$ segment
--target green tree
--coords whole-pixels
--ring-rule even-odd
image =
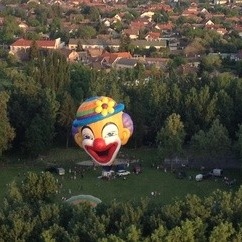
[[[168,105],[168,100],[170,99],[169,92],[169,87],[162,77],[157,77],[159,78],[152,78],[148,83],[148,84],[143,87],[143,90],[140,95],[142,98],[143,102],[141,102],[141,103],[143,110],[144,115],[142,120],[145,120],[145,125],[150,130],[149,134],[152,138],[152,142],[155,143],[155,138],[157,134],[158,131],[160,131],[164,123],[165,119],[168,115],[169,114]],[[146,109],[143,108],[146,107]]]
[[[232,236],[235,232],[234,228],[233,227],[232,223],[226,222],[220,224],[213,229],[209,238],[209,242],[217,242],[218,240],[222,242],[226,242],[230,240],[231,240]]]
[[[194,219],[196,220],[190,220],[186,219],[186,220],[181,222],[181,226],[178,226],[170,230],[166,238],[166,241],[172,242],[173,241],[192,242],[199,241],[205,241],[206,239],[204,235],[205,230],[206,226],[204,225],[202,220],[198,218]]]
[[[39,174],[34,173],[32,172],[28,172],[26,176],[22,186],[20,190],[25,201],[28,201],[29,203],[33,202],[37,202],[41,201],[50,202],[51,200],[55,195],[59,188],[57,182],[55,178],[51,173],[47,172]]]
[[[95,7],[90,7],[88,15],[88,17],[91,21],[95,22],[99,21],[100,17],[99,9]]]
[[[9,100],[9,95],[5,92],[1,91],[3,92],[0,92],[0,114],[1,118],[0,123],[0,157],[2,156],[2,152],[8,149],[11,144],[11,142],[14,138],[15,137],[15,133],[13,128],[10,123],[9,120],[7,109],[7,104]]]
[[[172,113],[167,119],[164,126],[157,135],[157,141],[159,149],[159,153],[163,154],[163,156],[174,157],[181,154],[182,152],[182,148],[184,141],[185,137],[185,133],[184,126],[182,122],[179,114]]]
[[[210,90],[209,86],[205,85],[200,90],[193,87],[190,89],[188,94],[184,96],[185,101],[184,105],[184,109],[185,129],[189,132],[187,132],[189,137],[190,137],[201,129],[203,130],[207,128],[211,123],[212,121],[216,116],[216,111],[217,95],[210,92]]]
[[[24,155],[38,156],[42,152],[50,148],[52,144],[54,136],[54,127],[56,121],[56,117],[59,106],[55,92],[46,87],[42,89],[40,84],[31,78],[26,76],[22,73],[16,73],[16,76],[12,76],[14,80],[9,105],[10,118],[16,131],[16,137],[13,144],[14,149],[21,150]]]
[[[151,239],[146,241],[157,242],[164,241],[167,235],[167,229],[162,225],[161,225],[151,234],[150,238]]]
[[[236,66],[235,70],[236,70],[240,78],[242,77],[242,61],[241,60],[237,62],[236,61]]]
[[[141,236],[141,232],[140,229],[139,229],[134,225],[130,225],[129,228],[128,226],[124,232],[126,239],[125,237],[125,241],[130,242],[138,242],[142,240]]]
[[[204,56],[201,61],[201,66],[200,64],[201,71],[206,71],[210,72],[214,71],[219,70],[220,66],[221,68],[221,63],[222,63],[221,59],[219,55],[215,55],[209,54],[211,55]]]
[[[205,132],[201,130],[196,134],[192,137],[191,142],[193,148],[199,151],[207,151],[210,156],[215,157],[223,157],[227,154],[229,154],[231,147],[231,141],[229,137],[227,129],[222,125],[218,119],[215,119],[212,124],[210,128],[207,132]]]
[[[132,46],[130,37],[127,35],[122,35],[120,39],[119,51],[121,52],[125,51],[129,51],[132,52],[133,48],[133,46]]]
[[[35,60],[38,58],[40,54],[39,53],[39,49],[36,41],[33,41],[30,47],[29,52],[29,56],[30,60],[34,61]]]
[[[0,31],[0,43],[7,44],[9,44],[14,41],[15,35],[17,35],[21,33],[21,31],[17,23],[15,18],[13,16],[9,15],[10,16],[6,16],[4,20],[4,23]]]
[[[71,131],[72,123],[75,117],[76,109],[77,109],[76,106],[77,106],[74,101],[74,100],[71,95],[67,92],[63,94],[63,102],[61,102],[59,110],[57,114],[57,121],[63,129],[60,129],[64,131],[64,136],[66,139],[66,148],[68,148],[69,144],[69,140],[71,136],[70,137]]]
[[[219,116],[219,120],[221,120],[221,122],[228,130],[231,137],[234,137],[234,135],[236,127],[234,127],[235,122],[234,103],[233,99],[229,94],[228,92],[223,89],[219,91],[217,95],[218,99],[217,100],[217,112]]]
[[[77,30],[76,37],[78,38],[89,39],[95,37],[97,33],[96,29],[93,27],[88,25],[84,25],[86,26],[83,26]]]
[[[40,238],[41,233],[48,228],[54,227],[53,224],[60,224],[60,205],[52,203],[57,191],[58,191],[59,187],[53,175],[47,172],[48,173],[37,174],[32,172],[28,172],[21,183],[16,181],[9,184],[8,189],[8,193],[0,210],[0,241],[32,241]],[[64,238],[64,233],[61,234]]]
[[[240,124],[237,132],[236,133],[237,140],[236,140],[235,144],[235,148],[238,153],[240,159],[242,159],[242,125]]]
[[[50,226],[42,232],[40,238],[41,236],[41,241],[45,242],[49,242],[66,241],[74,241],[65,229],[57,224],[53,224],[55,225]]]

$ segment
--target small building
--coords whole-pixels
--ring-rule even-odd
[[[32,45],[34,41],[33,40],[29,40],[21,38],[20,38],[10,45],[10,53],[14,54],[20,50],[25,50],[29,49]],[[61,46],[61,42],[60,38],[58,38],[54,40],[37,40],[35,41],[38,47],[38,48],[49,49],[59,49]]]

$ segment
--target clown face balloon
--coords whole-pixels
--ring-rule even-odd
[[[133,123],[129,115],[123,112],[124,108],[124,104],[118,104],[111,98],[103,96],[99,97],[93,97],[88,99],[80,105],[78,109],[76,114],[76,118],[73,122],[72,131],[73,129],[73,135],[76,142],[80,147],[84,149],[89,156],[98,164],[102,166],[110,166],[113,162],[117,155],[121,146],[126,144],[133,132]]]

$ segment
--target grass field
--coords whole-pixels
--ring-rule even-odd
[[[20,180],[24,178],[24,174],[29,171],[40,172],[44,170],[47,164],[57,164],[63,166],[67,173],[63,176],[56,176],[56,178],[61,185],[60,193],[58,194],[59,200],[63,197],[68,198],[75,195],[84,194],[92,195],[107,203],[115,199],[119,201],[137,200],[148,197],[153,200],[162,204],[166,204],[178,199],[182,199],[188,194],[196,194],[200,196],[205,196],[210,194],[217,189],[225,190],[236,189],[241,185],[242,179],[240,175],[240,170],[224,170],[224,175],[232,179],[238,180],[235,186],[230,187],[224,183],[222,178],[213,178],[199,182],[195,181],[195,179],[189,180],[189,176],[195,177],[200,171],[186,169],[187,178],[181,179],[177,179],[173,173],[162,170],[158,170],[151,165],[156,159],[155,151],[151,149],[123,150],[119,154],[124,154],[133,159],[139,160],[142,166],[142,173],[137,175],[131,172],[126,179],[119,177],[108,181],[98,178],[101,174],[101,167],[97,167],[94,171],[93,167],[86,167],[82,177],[78,171],[78,167],[76,163],[90,158],[82,150],[73,148],[74,149],[54,149],[49,154],[31,162],[27,161],[23,165],[23,161],[9,161],[4,163],[0,168],[0,201],[5,196],[7,189],[6,185],[15,179]],[[73,170],[77,169],[76,179],[73,179],[73,173],[69,173],[69,169]],[[157,194],[154,196],[150,195],[153,191]]]

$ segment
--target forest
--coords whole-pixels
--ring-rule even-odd
[[[71,126],[78,106],[87,98],[94,96],[104,95],[112,97],[118,102],[124,103],[128,114],[132,117],[134,124],[134,134],[128,145],[134,148],[145,146],[157,147],[162,158],[170,157],[184,154],[184,149],[193,151],[205,157],[213,157],[217,158],[228,157],[242,158],[242,84],[240,75],[235,73],[240,63],[235,62],[208,55],[202,59],[199,72],[181,76],[176,70],[177,66],[175,58],[170,62],[165,70],[153,68],[146,69],[142,64],[138,64],[134,69],[117,70],[113,69],[109,71],[92,69],[79,63],[68,63],[63,55],[57,51],[47,52],[33,45],[28,52],[29,61],[21,63],[9,55],[5,60],[0,60],[0,90],[1,102],[0,109],[1,117],[0,125],[1,129],[0,148],[1,154],[15,153],[28,157],[35,158],[45,153],[54,146],[58,145],[69,147],[73,145],[73,139],[71,135]]]

